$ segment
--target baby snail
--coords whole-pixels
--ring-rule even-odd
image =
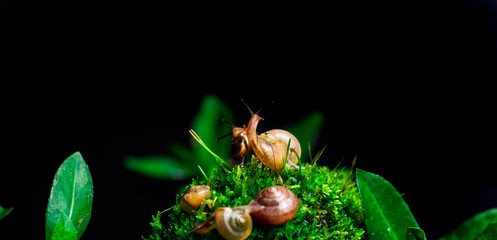
[[[211,195],[210,187],[206,185],[196,185],[198,186],[193,186],[184,194],[180,200],[179,204],[181,208],[185,211],[190,212],[199,208],[203,201],[209,199]]]
[[[190,231],[190,232],[194,231],[198,234],[204,234],[216,228],[221,236],[229,240],[241,240],[245,239],[249,237],[252,231],[253,226],[252,219],[250,216],[250,206],[241,206],[233,208],[225,207],[220,207],[210,216],[203,222]]]
[[[271,186],[260,191],[256,196],[255,200],[251,201],[249,205],[253,210],[251,214],[252,218],[257,222],[264,225],[278,225],[285,224],[296,216],[299,206],[298,197],[289,189],[282,186]]]
[[[257,126],[260,120],[264,120],[258,115],[258,112],[253,113],[247,105],[242,101],[247,107],[252,115],[247,127],[238,127],[224,119],[222,120],[224,121],[232,126],[233,130],[232,131],[233,136],[232,143],[232,157],[236,160],[243,160],[247,152],[248,151],[252,152],[263,164],[273,170],[282,170],[285,164],[288,167],[297,168],[298,159],[301,155],[301,150],[300,143],[294,135],[287,131],[280,129],[274,129],[257,135]],[[283,163],[283,159],[287,159],[285,163]],[[288,148],[289,141],[291,146]],[[287,153],[287,148],[290,151]]]

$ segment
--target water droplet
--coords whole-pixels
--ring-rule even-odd
[[[387,228],[387,230],[389,233],[391,229],[389,228]]]

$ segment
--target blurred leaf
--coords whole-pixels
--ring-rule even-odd
[[[14,208],[3,208],[1,205],[0,208],[0,220],[6,217],[13,209]]]
[[[170,150],[172,156],[175,156],[172,158],[179,159],[185,159],[185,165],[190,165],[190,167],[194,167],[198,165],[197,164],[194,160],[196,156],[195,155],[190,146],[185,146],[178,143],[172,143],[168,144],[169,152]],[[192,159],[192,160],[186,160],[188,159]]]
[[[379,239],[393,239],[402,240],[406,239],[407,231],[409,227],[419,228],[417,223],[409,208],[400,195],[392,185],[381,176],[358,169],[356,177],[361,199],[363,206],[368,236],[370,240]]]
[[[419,228],[409,227],[407,230],[407,240],[426,240],[426,236],[423,230]]]
[[[125,167],[133,171],[150,177],[162,179],[182,180],[183,179],[189,178],[195,174],[194,169],[187,165],[183,164],[180,160],[173,158],[165,156],[149,156],[144,158],[129,157],[125,158]]]
[[[200,145],[192,142],[191,147],[173,143],[169,145],[169,149],[173,157],[167,156],[152,156],[140,158],[132,157],[125,158],[124,163],[125,167],[131,170],[146,176],[163,179],[171,179],[178,180],[187,178],[200,173],[198,166],[205,170],[207,174],[211,174],[213,170],[217,167],[216,159],[212,158],[209,153]],[[216,142],[216,138],[225,134],[231,131],[231,127],[222,122],[222,118],[233,119],[233,114],[223,102],[215,96],[211,95],[207,95],[203,100],[197,113],[192,122],[192,127],[202,138],[210,149],[222,158],[226,159],[230,158],[230,145],[225,142]]]
[[[93,196],[93,185],[92,178],[87,165],[79,152],[76,152],[65,160],[60,166],[54,178],[46,213],[46,240],[55,239],[51,236],[65,231],[68,235],[60,235],[60,239],[65,239],[63,236],[72,237],[69,224],[73,226],[77,233],[78,240],[84,232],[89,222],[91,215]]]
[[[485,230],[475,239],[480,240],[493,240],[497,239],[497,221],[495,221],[491,223],[485,228]]]
[[[54,230],[52,235],[51,236],[50,240],[76,240],[78,239],[77,232],[68,216],[62,212],[57,222]]]
[[[307,159],[309,155],[308,150],[308,146],[309,142],[313,147],[318,137],[324,123],[324,115],[319,112],[315,112],[302,119],[288,126],[284,129],[291,133],[298,139],[302,149],[301,158],[303,160]]]
[[[464,222],[452,232],[444,236],[439,240],[473,240],[483,232],[491,222],[497,221],[497,209],[491,209],[477,214]]]
[[[203,140],[206,145],[222,159],[228,159],[231,157],[229,144],[221,142],[216,142],[216,138],[217,138],[231,131],[232,130],[230,126],[222,122],[223,117],[229,120],[233,119],[233,113],[220,99],[213,95],[207,95],[203,100],[199,110],[192,122],[192,128]],[[202,146],[198,144],[194,144],[193,147],[196,159],[188,159],[194,161],[204,169],[209,176],[217,166],[216,160],[211,157],[209,152],[205,151]]]

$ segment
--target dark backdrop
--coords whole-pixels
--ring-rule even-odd
[[[127,171],[122,164],[124,157],[167,153],[167,144],[175,141],[188,144],[190,122],[205,94],[216,94],[235,111],[238,125],[248,121],[249,115],[238,99],[243,98],[256,110],[264,105],[262,129],[277,128],[318,109],[326,115],[326,122],[316,148],[329,144],[319,164],[335,166],[342,158],[347,165],[358,154],[357,167],[379,174],[391,182],[404,197],[429,239],[440,237],[477,212],[497,206],[497,183],[492,165],[495,161],[494,92],[490,81],[495,79],[496,49],[496,5],[490,1],[356,2],[331,4],[327,6],[234,6],[230,9],[211,6],[175,6],[161,4],[104,2],[99,5],[81,5],[56,2],[34,2],[2,1],[0,12],[4,34],[2,76],[9,84],[2,87],[3,151],[0,169],[0,205],[16,209],[0,223],[1,239],[41,239],[44,234],[44,214],[53,178],[60,163],[75,151],[80,151],[88,164],[94,180],[95,192],[92,218],[83,239],[108,238],[135,239],[150,232],[150,216],[173,205],[177,187],[187,183],[153,180]]]

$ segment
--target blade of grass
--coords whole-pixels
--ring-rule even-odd
[[[308,144],[308,148],[309,158],[311,161],[313,159],[311,151],[311,143],[309,140]]]
[[[311,164],[313,165],[317,164],[316,163],[320,158],[327,146],[326,144],[316,155],[312,160]]]
[[[345,184],[344,185],[343,190],[342,188],[342,193],[345,190],[348,185],[351,178],[353,174],[353,170],[356,164],[357,159],[357,155],[355,155],[355,156],[352,163],[351,169],[349,173],[348,177]]]
[[[199,169],[205,178],[207,181],[208,179],[208,178],[204,171],[203,170],[200,165],[197,165]]]
[[[191,123],[191,129],[194,129],[203,139],[206,145],[210,146],[210,149],[223,159],[227,159],[231,156],[229,147],[228,149],[225,144],[216,143],[216,139],[227,132],[231,132],[232,128],[220,120],[223,118],[233,119],[233,113],[225,103],[221,99],[214,95],[206,95],[202,101],[197,113]],[[206,173],[211,174],[217,166],[216,162],[211,158],[209,157],[209,153],[205,152],[199,145],[194,145],[191,152],[196,157],[188,159],[194,168],[199,162],[203,169]]]
[[[189,132],[198,143],[203,147],[215,158],[218,165],[224,168],[229,171],[233,170],[232,169],[232,167],[221,158],[209,149],[199,136],[197,135],[193,129],[190,129]]]

